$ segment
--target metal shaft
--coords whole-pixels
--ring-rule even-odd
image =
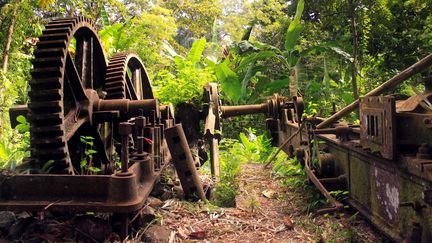
[[[419,61],[406,69],[366,94],[365,96],[373,96],[382,94],[382,93],[391,89],[402,83],[405,80],[418,73],[422,71],[431,65],[432,65],[432,54],[430,54]],[[357,108],[359,105],[359,99],[358,99],[331,116],[317,126],[318,129],[324,128],[330,125],[330,124],[347,115]]]
[[[268,112],[268,103],[264,103],[260,104],[249,105],[229,106],[223,106],[221,107],[222,113],[222,118],[226,118],[236,116],[246,115],[251,114],[255,114],[262,113],[267,114]]]
[[[127,118],[135,116],[139,116],[143,114],[146,116],[153,116],[154,112],[159,113],[159,105],[157,99],[135,100],[122,99],[104,100],[99,99],[95,102],[93,106],[93,111],[119,111],[122,118]]]

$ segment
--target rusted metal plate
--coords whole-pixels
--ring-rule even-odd
[[[376,199],[377,211],[384,221],[392,225],[397,225],[399,221],[399,207],[401,190],[400,187],[400,179],[395,174],[394,169],[386,170],[383,169],[378,166],[372,166],[370,172],[372,176],[373,186],[372,191],[375,191],[374,196],[375,201]]]
[[[361,124],[360,131],[360,142],[363,148],[367,148],[371,150],[371,152],[379,152],[385,159],[393,159],[396,147],[395,142],[396,135],[395,130],[395,122],[394,118],[395,114],[395,102],[393,97],[376,96],[378,97],[365,97],[360,99],[360,120]]]
[[[147,160],[142,163],[136,163],[129,168],[129,173],[109,175],[26,175],[4,174],[0,175],[0,180],[2,183],[0,189],[0,210],[21,210],[42,211],[46,210],[67,211],[84,212],[88,211],[126,213],[135,211],[142,207],[153,187],[154,183],[161,174],[155,173],[153,177],[147,177],[146,166]]]

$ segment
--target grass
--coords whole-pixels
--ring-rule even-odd
[[[266,135],[255,136],[256,130],[248,128],[245,132],[239,134],[239,139],[222,139],[220,146],[220,155],[221,177],[216,187],[215,204],[222,207],[235,207],[235,197],[237,197],[239,184],[237,177],[241,170],[241,163],[264,163],[272,152],[272,149],[270,141]]]

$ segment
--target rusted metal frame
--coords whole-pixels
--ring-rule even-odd
[[[310,153],[311,152],[310,156],[307,157],[305,162],[304,165],[304,169],[308,177],[316,187],[328,201],[331,205],[331,207],[325,208],[324,208],[317,210],[317,214],[322,214],[335,212],[339,211],[343,209],[343,204],[336,200],[329,192],[322,183],[317,177],[314,172],[310,167],[311,159],[314,152],[314,147],[312,143],[311,142],[311,136],[313,135],[314,136],[314,140],[316,143],[316,137],[313,133],[309,132],[309,128],[306,124],[307,128],[308,134],[308,139],[307,143],[309,148]],[[302,125],[307,123],[305,122],[304,121]]]
[[[77,68],[80,75],[83,86],[87,89],[93,89],[93,63],[94,59],[93,54],[93,37],[89,36],[76,36],[76,48],[75,63],[78,64]]]
[[[65,78],[66,76],[68,82],[67,83],[71,86],[74,97],[76,102],[81,101],[87,100],[87,96],[85,94],[84,87],[82,83],[81,78],[74,63],[70,53],[68,52],[66,57],[65,70]]]
[[[10,108],[9,111],[10,123],[12,128],[15,128],[17,125],[21,124],[15,119],[19,116],[23,116],[26,117],[27,120],[28,116],[28,109],[27,105],[17,105],[15,106]]]
[[[214,110],[213,108],[214,104],[210,104],[209,106],[208,113],[205,123],[205,131],[204,135],[210,146],[210,164],[211,174],[215,177],[216,181],[220,176],[220,171],[219,150],[219,145],[218,147],[219,140],[218,136],[216,133],[216,117],[214,114]]]
[[[184,192],[187,197],[192,198],[197,198],[202,200],[206,200],[206,198],[201,181],[198,175],[192,155],[189,147],[187,141],[186,137],[181,124],[178,124],[170,128],[165,129],[165,135],[167,144],[172,157],[172,160],[174,164]]]
[[[142,95],[143,93],[142,83],[141,80],[142,80],[141,75],[141,70],[139,67],[138,69],[132,70],[132,76],[131,78],[133,82],[132,81],[135,91],[136,91],[137,99],[143,99]]]
[[[397,86],[407,79],[420,72],[424,70],[432,64],[432,54],[429,55],[417,62],[400,73],[396,75],[376,88],[366,94],[365,97],[370,96],[374,96],[382,94],[384,92],[396,87]],[[334,122],[343,117],[347,115],[356,109],[359,105],[359,99],[356,100],[349,105],[345,107],[328,118],[318,125],[317,124],[317,129],[325,128]]]
[[[128,122],[121,122],[119,126],[119,134],[121,137],[121,142],[122,146],[121,153],[121,171],[122,173],[126,173],[128,172],[129,160],[129,135],[131,134],[132,130],[132,124]]]
[[[363,149],[369,148],[370,149],[379,150],[379,152],[385,159],[393,159],[396,151],[396,128],[395,113],[396,115],[395,101],[393,97],[367,97],[361,98],[360,111],[360,121],[362,125],[360,128],[360,143]]]
[[[342,175],[335,177],[320,178],[319,181],[323,184],[337,184],[346,182],[347,178],[346,174],[342,174]]]
[[[221,174],[220,169],[219,150],[219,139],[214,137],[212,137],[210,141],[210,145],[211,163],[211,172],[212,174],[215,178],[217,180],[219,179]]]
[[[350,154],[350,158],[355,157],[364,163],[367,163],[372,169],[377,167],[383,170],[393,169],[394,176],[403,180],[408,180],[413,183],[419,185],[423,185],[428,180],[412,173],[409,169],[408,172],[404,163],[394,163],[390,160],[372,155],[366,151],[352,143],[340,143],[333,135],[318,135],[318,137],[326,142],[326,144]],[[351,205],[369,220],[373,224],[379,228],[385,235],[397,242],[402,242],[404,239],[399,230],[395,233],[394,225],[390,224],[383,219],[380,215],[376,213],[356,199],[350,196],[347,201]],[[348,171],[351,165],[351,161],[348,165]],[[412,159],[409,155],[406,159]],[[400,207],[405,203],[400,203]],[[406,160],[401,158],[399,159]]]
[[[210,148],[210,169],[214,180],[218,180],[220,177],[220,172],[219,149],[219,140],[221,136],[221,107],[218,89],[218,85],[215,83],[207,83],[204,87],[205,100],[208,104],[207,115],[205,119],[204,136],[208,143]]]
[[[370,213],[370,209],[369,209],[364,206],[359,202],[353,198],[349,197],[347,201],[351,205],[357,210],[359,211],[361,215],[365,217],[365,218],[379,229],[379,231],[396,242],[403,242],[403,238],[398,234],[392,233],[393,231],[393,227],[386,224],[383,221],[379,220],[375,220]]]
[[[268,168],[269,165],[273,162],[276,157],[290,141],[294,138],[299,134],[301,134],[303,128],[305,123],[302,123],[295,133],[294,133],[288,138],[280,145],[279,146],[277,150],[272,156],[266,163],[264,166],[264,168]]]
[[[97,175],[57,175],[49,174],[27,175],[0,175],[1,187],[0,210],[4,210],[55,211],[83,212],[92,211],[100,212],[129,213],[138,210],[143,206],[155,183],[160,176],[160,172],[156,172],[152,177],[146,176],[148,175],[146,163],[135,163],[128,169],[129,174]],[[64,192],[67,187],[68,193]]]
[[[321,182],[310,168],[307,162],[305,164],[305,170],[308,177],[314,184],[316,187],[328,201],[328,202],[333,206],[329,208],[325,208],[317,210],[317,213],[320,214],[330,213],[339,211],[343,208],[343,204],[336,200],[327,190]]]
[[[125,77],[126,75],[126,90],[128,91],[129,97],[132,100],[138,100],[138,98],[137,93],[133,84],[133,81],[126,72]]]

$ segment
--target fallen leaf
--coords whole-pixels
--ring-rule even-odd
[[[290,217],[288,216],[284,216],[283,219],[284,224],[287,230],[292,230],[294,227],[294,225]]]
[[[196,239],[204,239],[206,236],[206,232],[201,230],[202,231],[198,231],[192,232],[189,234],[189,237]]]
[[[177,230],[180,236],[181,237],[185,239],[188,238],[188,234],[187,233],[188,231],[182,227],[179,227]]]
[[[270,199],[272,199],[276,197],[276,191],[272,190],[264,190],[262,193],[264,196]]]

